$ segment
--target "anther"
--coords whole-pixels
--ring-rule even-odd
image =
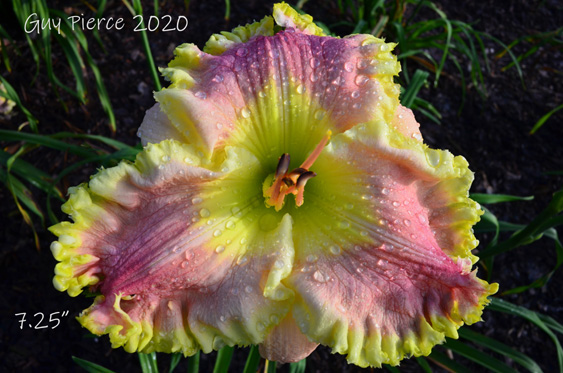
[[[278,178],[286,174],[289,168],[290,160],[290,156],[288,153],[284,153],[279,159],[279,160],[276,171],[275,177]]]
[[[297,189],[304,188],[304,187],[308,180],[316,176],[316,173],[311,171],[306,171],[300,175],[297,181],[296,186]]]

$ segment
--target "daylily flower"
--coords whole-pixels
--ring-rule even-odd
[[[354,35],[343,38],[326,37],[309,16],[298,14],[284,3],[275,5],[273,17],[211,37],[203,52],[191,43],[178,46],[175,59],[162,71],[172,84],[154,95],[158,103],[148,111],[139,131],[144,147],[134,163],[122,162],[117,167],[101,170],[87,183],[71,189],[62,210],[73,219],[50,228],[59,238],[50,247],[59,263],[55,270],[54,287],[76,297],[85,286],[101,294],[78,320],[94,334],[108,334],[114,347],[124,346],[126,351],[204,353],[229,345],[259,344],[263,358],[290,363],[304,358],[319,344],[330,346],[335,353],[346,354],[349,362],[362,366],[397,365],[403,357],[426,355],[447,336],[456,338],[459,326],[479,321],[488,296],[499,287],[477,278],[472,266],[478,259],[470,253],[477,243],[471,228],[482,214],[478,205],[467,197],[473,177],[464,158],[425,146],[412,112],[398,104],[399,87],[392,80],[401,68],[391,51],[395,45],[369,35]]]

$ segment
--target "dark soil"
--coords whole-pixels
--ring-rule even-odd
[[[505,57],[496,60],[495,54],[501,50],[497,43],[486,42],[492,69],[485,81],[487,96],[482,99],[470,85],[461,115],[457,113],[462,102],[461,83],[453,66],[448,66],[437,88],[428,87],[422,90],[422,97],[433,103],[443,116],[441,126],[416,113],[425,140],[432,147],[448,149],[467,158],[476,177],[472,192],[535,195],[534,201],[502,204],[489,206],[499,219],[524,224],[530,222],[549,202],[553,193],[563,186],[563,177],[550,175],[545,172],[563,170],[563,113],[556,114],[534,135],[528,134],[535,122],[543,115],[563,102],[563,59],[561,48],[543,47],[522,63],[525,89],[514,68],[501,71],[510,61]],[[55,290],[51,283],[55,262],[48,247],[53,237],[36,222],[41,248],[35,250],[31,228],[22,219],[9,192],[0,188],[2,218],[0,264],[1,294],[0,371],[81,371],[70,359],[75,356],[95,362],[117,371],[140,371],[136,355],[112,349],[107,337],[93,338],[73,319],[93,301],[82,296],[73,299]],[[117,120],[116,139],[134,146],[137,141],[135,134],[145,112],[153,103],[151,82],[139,33],[135,33],[131,15],[120,1],[108,1],[105,16],[122,17],[129,21],[122,31],[100,31],[106,53],[96,44],[90,31],[86,31],[91,51],[105,79]],[[93,77],[89,71],[90,98],[88,104],[82,105],[64,93],[60,95],[68,107],[68,112],[64,111],[48,81],[44,65],[32,85],[35,66],[22,32],[18,32],[12,16],[3,11],[0,22],[14,38],[20,52],[15,54],[13,46],[8,48],[13,71],[9,74],[3,66],[1,73],[20,93],[23,103],[40,120],[39,129],[43,135],[63,130],[111,136],[107,119],[97,98]],[[502,2],[458,1],[434,1],[451,18],[474,24],[474,28],[489,33],[507,44],[520,37],[553,30],[563,25],[563,5],[556,0],[536,1],[521,1]],[[185,15],[190,21],[185,32],[152,32],[149,37],[156,64],[163,67],[171,59],[174,47],[184,42],[193,42],[202,47],[211,33],[230,29],[271,13],[272,2],[233,2],[230,22],[224,21],[224,1],[192,1],[188,12],[181,2],[161,1],[160,15]],[[522,319],[485,310],[484,321],[472,329],[501,341],[530,356],[547,372],[558,371],[555,346],[545,333]],[[528,284],[550,270],[555,262],[555,250],[552,240],[543,239],[496,257],[492,281],[500,283],[501,291]],[[563,276],[560,270],[546,286],[503,298],[509,301],[552,316],[558,322],[563,322]],[[307,360],[307,372],[346,372],[369,371],[347,365],[343,356],[331,355],[327,348],[318,348]],[[38,149],[23,158],[50,174],[55,175],[78,159],[53,151]],[[40,321],[36,313],[49,314],[67,309],[70,313],[56,329],[21,328],[16,313],[27,312],[27,323]],[[303,9],[328,25],[344,18],[333,5],[311,1]],[[62,51],[54,44],[54,68],[58,78],[70,85],[75,84]],[[93,15],[83,2],[60,0],[48,5],[71,14]],[[64,178],[62,188],[85,182],[96,165],[88,165]],[[0,116],[0,128],[16,130],[26,119],[18,112],[10,117]],[[242,371],[247,350],[236,350],[231,371]],[[215,358],[213,354],[202,357],[202,372],[210,371]],[[402,363],[403,371],[422,371],[413,359]],[[170,357],[161,353],[159,359],[163,372]],[[31,190],[44,208],[44,196],[38,190]],[[484,370],[456,357],[476,371]],[[511,361],[504,361],[518,371],[522,368]],[[517,54],[525,51],[525,44],[514,49]],[[9,152],[14,150],[13,144],[2,144]],[[480,241],[487,243],[490,237],[482,236]],[[487,273],[480,268],[481,277]]]

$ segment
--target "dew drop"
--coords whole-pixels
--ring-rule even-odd
[[[243,108],[241,111],[241,115],[245,118],[249,118],[251,114],[250,110],[247,108]]]
[[[224,252],[225,248],[225,246],[221,245],[220,245],[216,247],[215,251],[216,253],[220,253]]]
[[[225,316],[221,315],[220,317],[220,321],[223,322],[225,322],[226,319]]]
[[[389,195],[390,192],[388,188],[382,188],[381,191],[382,194],[385,195]]]
[[[326,276],[320,271],[318,270],[313,273],[313,278],[317,281],[321,283],[323,283],[329,280],[328,276]]]
[[[342,229],[346,229],[350,227],[350,223],[347,221],[342,221],[339,223],[339,227]]]
[[[274,266],[279,269],[283,268],[285,264],[283,260],[279,259],[275,261]]]
[[[198,91],[195,93],[195,97],[199,98],[203,100],[204,99],[206,99],[207,95],[204,91]]]
[[[163,162],[167,162],[170,161],[170,156],[166,155],[163,155],[165,156],[161,156],[163,157],[161,158]]]
[[[332,245],[330,248],[330,252],[334,255],[339,255],[341,253],[341,249],[340,247],[336,245]]]
[[[320,61],[318,59],[313,57],[313,58],[310,59],[309,63],[312,68],[316,68],[320,65]]]
[[[355,79],[355,81],[356,85],[361,86],[365,85],[369,80],[369,78],[367,76],[363,75],[358,75]]]
[[[219,75],[215,75],[215,78],[214,76],[213,81],[218,82],[218,83],[223,82],[224,79],[222,75],[218,74]]]
[[[344,69],[348,72],[352,72],[354,69],[354,64],[351,62],[349,61],[344,64]]]
[[[393,201],[392,204],[394,207],[399,207],[400,205],[401,204],[397,201]]]
[[[357,90],[356,90],[352,92],[351,97],[354,98],[358,98],[360,96],[360,92]]]
[[[217,123],[216,125],[217,129],[222,129],[223,127],[224,126],[220,123]]]
[[[229,229],[234,229],[236,227],[236,223],[232,222],[234,221],[229,220],[226,224],[226,228]]]
[[[318,76],[314,73],[313,72],[310,76],[310,81],[314,83],[315,82],[318,80]]]
[[[318,120],[322,120],[323,119],[325,115],[325,111],[322,109],[317,109],[314,114],[314,118]]]
[[[215,236],[213,237],[218,237],[222,235],[222,231],[218,229],[216,230],[215,230],[213,234]]]
[[[381,44],[380,49],[382,52],[386,52],[389,51],[390,48],[389,45],[384,43],[385,44]]]
[[[368,236],[368,232],[366,231],[362,231],[361,230],[360,235],[364,237]]]
[[[193,205],[194,204],[198,204],[202,202],[203,200],[202,198],[198,197],[194,198],[192,200]]]
[[[418,213],[418,217],[417,215],[419,221],[421,222],[419,223],[425,224],[426,222],[426,218],[421,212],[419,215]]]
[[[426,157],[428,162],[432,167],[436,167],[440,164],[441,156],[440,151],[438,150],[431,149],[427,149],[426,153]]]
[[[199,213],[201,217],[205,218],[210,216],[210,212],[209,210],[204,208],[205,209],[201,209]]]
[[[308,255],[306,259],[308,261],[306,262],[312,263],[316,262],[318,259],[319,258],[315,255],[313,254],[309,254],[311,255]]]
[[[245,56],[248,52],[246,48],[240,48],[236,51],[236,55],[240,57],[241,57]]]
[[[296,89],[298,94],[302,94],[305,90],[304,86],[300,84],[301,85],[298,85]]]
[[[403,222],[406,227],[407,225],[407,227],[411,225],[411,221],[407,219],[406,218]]]
[[[248,285],[245,288],[245,292],[249,294],[252,293],[253,289],[252,286]]]
[[[266,97],[266,93],[264,91],[260,91],[258,94],[258,96],[262,98]]]

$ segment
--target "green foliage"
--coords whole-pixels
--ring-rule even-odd
[[[75,98],[81,103],[86,103],[87,93],[84,76],[88,67],[95,78],[96,90],[102,106],[108,117],[111,130],[115,133],[116,127],[115,117],[105,85],[98,67],[88,50],[88,44],[82,31],[78,28],[72,28],[66,14],[54,9],[49,8],[45,0],[12,0],[12,9],[24,34],[35,64],[35,77],[39,73],[42,60],[46,69],[47,75],[60,102],[64,109],[68,110],[65,102],[60,96],[58,88],[63,90]],[[56,75],[53,68],[53,48],[59,46],[67,59],[68,67],[75,79],[75,85],[74,89],[63,83]],[[42,29],[37,38],[33,39],[25,30],[27,19],[32,21],[50,19],[61,19],[61,27],[57,31],[46,28]],[[31,120],[32,115],[24,108],[19,101],[14,100],[27,117],[33,131],[37,132],[36,121]],[[3,44],[2,47],[2,57],[7,70],[11,70]],[[0,26],[0,36],[9,36],[4,28]],[[106,1],[101,1],[102,11]],[[97,17],[101,16],[101,12],[97,11]],[[11,95],[17,95],[14,91]]]
[[[470,24],[456,20],[451,20],[433,1],[421,0],[401,0],[395,1],[387,0],[337,0],[337,6],[344,20],[328,25],[318,23],[326,32],[336,28],[347,30],[341,33],[364,33],[398,42],[399,57],[402,67],[401,85],[408,88],[412,87],[412,95],[406,95],[408,106],[419,111],[433,121],[440,123],[440,114],[428,102],[416,100],[416,96],[426,77],[432,74],[433,85],[437,86],[448,61],[458,73],[456,78],[460,80],[462,92],[463,102],[470,82],[484,99],[487,93],[485,88],[483,71],[490,72],[489,63],[483,40],[489,39],[502,47],[506,47],[501,41],[488,34],[478,31]],[[519,61],[509,49],[507,52],[522,79]],[[414,63],[424,70],[417,69],[411,79],[408,67],[409,63]],[[462,67],[462,61],[468,61],[471,67],[468,77]],[[299,2],[297,6],[301,6],[306,2]],[[422,72],[429,74],[424,76]]]

